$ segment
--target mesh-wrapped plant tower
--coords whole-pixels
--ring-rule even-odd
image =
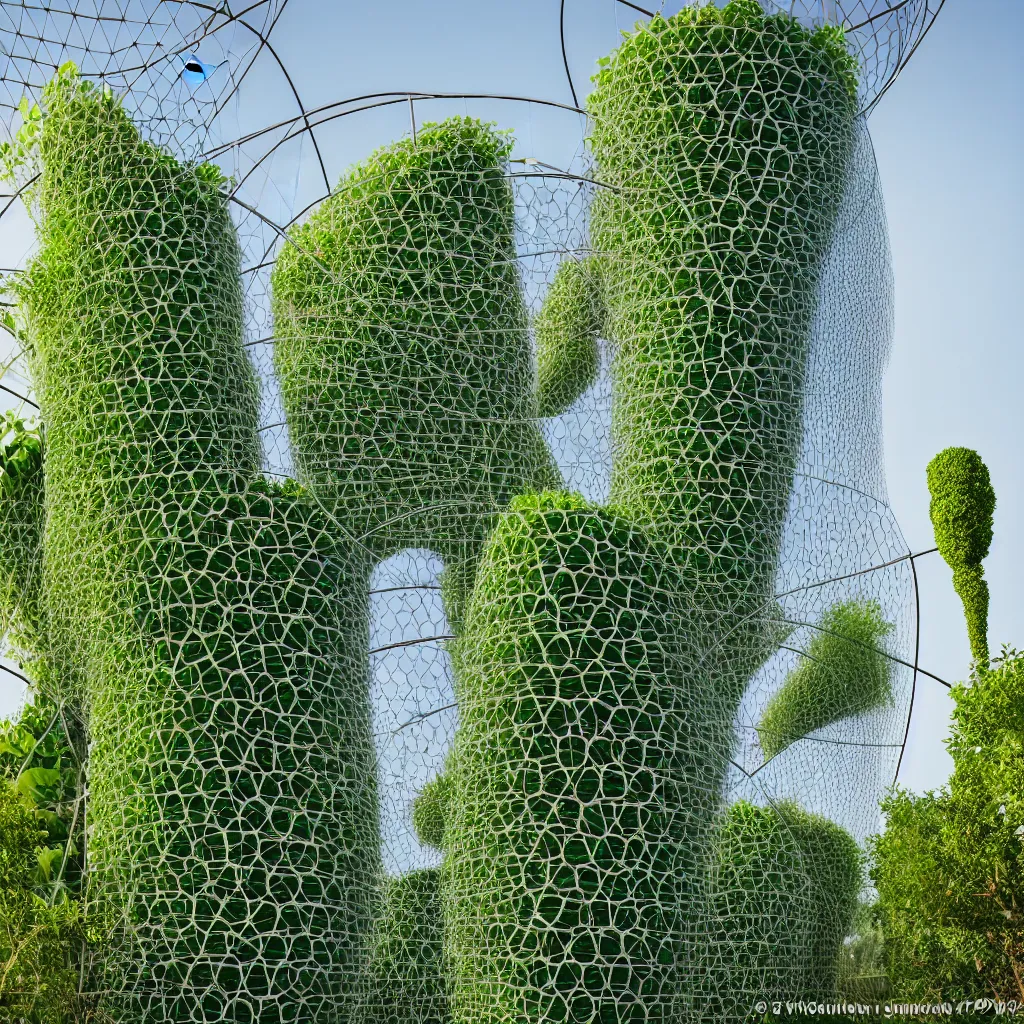
[[[857,119],[905,58],[903,44],[873,59],[857,2],[837,21],[750,0],[691,6],[636,28],[601,66],[589,104],[589,174],[553,176],[595,196],[567,255],[538,288],[522,256],[559,219],[512,169],[512,135],[468,114],[419,125],[411,93],[412,132],[353,167],[299,227],[273,223],[212,165],[189,163],[228,88],[179,108],[175,59],[246,12],[159,19],[158,3],[135,0],[148,54],[136,78],[98,43],[84,74],[114,83],[117,96],[65,69],[42,91],[30,15],[13,33],[8,81],[39,100],[7,159],[34,212],[39,247],[12,291],[44,427],[40,436],[13,419],[0,462],[0,610],[39,692],[75,717],[77,757],[88,757],[87,914],[99,939],[82,983],[117,1020],[520,1022],[746,1019],[758,997],[829,998],[862,879],[859,849],[822,796],[828,769],[812,752],[855,720],[852,747],[899,698],[887,645],[899,642],[892,608],[866,589],[835,587],[844,559],[835,537],[805,556],[818,599],[796,606],[782,580],[801,503],[822,317],[834,303],[835,235],[872,208],[851,195],[864,145]],[[428,859],[395,858],[389,844],[388,742],[457,705],[458,728],[410,816]],[[601,432],[579,417],[602,388],[609,398],[607,490],[582,498],[558,431]],[[430,635],[389,637],[377,601],[440,589]],[[382,682],[381,658],[447,642],[453,694],[449,698],[412,658]],[[403,686],[426,696],[406,722],[381,713]],[[773,770],[811,762],[814,770],[787,789]],[[291,451],[283,467],[266,438],[284,428]],[[273,342],[259,381],[248,356]],[[914,0],[891,17],[928,15],[927,0]],[[410,604],[394,615],[396,631],[418,624]],[[314,131],[305,109],[284,140]],[[739,750],[734,730],[749,718],[748,747]],[[271,28],[284,5],[258,4]],[[298,482],[267,483],[284,467]],[[106,20],[105,0],[83,19]]]
[[[16,287],[46,434],[44,555],[45,651],[60,699],[83,702],[89,727],[89,898],[112,924],[99,977],[112,1013],[143,1019],[195,1021],[315,1019],[343,1003],[361,954],[376,863],[376,801],[364,671],[366,638],[345,562],[338,559],[322,514],[295,488],[269,486],[257,476],[256,385],[243,349],[238,244],[214,168],[184,166],[142,139],[115,99],[65,67],[44,92],[41,118],[24,138],[23,159],[37,162],[39,178],[32,192],[40,248]]]

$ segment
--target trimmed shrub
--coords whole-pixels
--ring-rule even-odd
[[[450,812],[450,780],[447,774],[441,774],[426,785],[414,801],[412,811],[412,823],[415,834],[420,843],[434,848],[440,851],[444,851],[444,836]]]
[[[995,497],[987,468],[977,453],[966,448],[948,448],[936,456],[927,467],[928,486],[931,495],[930,514],[939,552],[953,571],[953,586],[963,603],[972,655],[977,664],[988,665],[988,621],[989,593],[981,565],[991,545]]]
[[[706,1002],[700,1005],[700,1019],[751,1021],[751,994],[761,994],[770,1001],[824,1000],[835,999],[843,941],[852,927],[863,879],[863,856],[855,841],[840,826],[788,803],[769,809],[742,801],[731,807],[719,831],[705,962],[708,973]]]
[[[512,190],[505,175],[509,138],[477,120],[459,117],[423,127],[416,137],[382,148],[351,172],[281,250],[273,275],[273,306],[276,328],[275,360],[300,479],[350,533],[362,539],[379,559],[409,547],[430,547],[447,562],[449,620],[456,624],[480,546],[497,511],[522,490],[556,484],[559,476],[535,421],[537,413],[527,319],[516,260]]]
[[[116,100],[64,68],[44,91],[41,115],[20,157],[39,166],[32,196],[40,247],[16,289],[46,430],[44,587],[54,699],[84,699],[89,719],[89,900],[114,922],[97,962],[104,1009],[124,1020],[293,1022],[332,1018],[345,1006],[361,969],[378,863],[374,761],[367,694],[366,571],[340,557],[327,520],[293,486],[271,487],[258,479],[257,386],[243,347],[238,244],[216,168],[186,166],[142,140]]]
[[[718,616],[724,664],[743,663],[728,685],[736,697],[764,652],[749,650],[767,608],[801,435],[805,364],[822,260],[832,235],[852,145],[856,87],[855,66],[836,28],[807,29],[789,15],[766,15],[756,0],[733,0],[725,6],[685,7],[670,18],[656,16],[625,39],[598,72],[588,106],[593,122],[591,145],[601,183],[592,211],[592,245],[602,256],[608,335],[615,341],[612,497],[624,510],[655,529],[694,590],[694,601]]]

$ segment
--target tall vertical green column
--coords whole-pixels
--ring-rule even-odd
[[[327,521],[296,488],[271,487],[258,478],[257,387],[243,348],[239,245],[215,168],[185,166],[143,141],[115,99],[64,68],[45,91],[41,122],[23,141],[40,172],[32,194],[40,246],[17,288],[46,432],[43,594],[57,674],[86,706],[89,734],[88,894],[97,917],[111,926],[96,970],[105,1009],[119,1020],[283,1022],[338,1020],[357,978],[377,863],[376,800],[365,669],[365,597],[336,553]]]
[[[733,0],[725,6],[687,7],[668,19],[658,16],[629,36],[602,66],[588,104],[597,177],[605,186],[594,199],[592,245],[600,253],[607,335],[615,341],[612,500],[654,530],[692,589],[693,598],[716,622],[723,682],[737,696],[766,652],[762,624],[771,601],[773,579],[801,436],[805,367],[821,265],[835,222],[851,146],[856,104],[855,67],[836,28],[807,29],[791,16],[765,14],[757,0]]]
[[[446,561],[448,617],[457,621],[477,554],[496,512],[521,491],[556,484],[558,475],[539,429],[527,321],[516,259],[513,199],[504,164],[510,144],[505,136],[470,118],[452,118],[380,150],[351,172],[282,249],[274,271],[275,359],[300,480],[379,559],[409,547],[433,548]]]
[[[702,896],[702,878],[731,732],[716,692],[679,638],[699,626],[680,612],[677,580],[640,528],[610,510],[594,508],[576,496],[552,493],[515,499],[486,546],[455,657],[460,724],[446,778],[443,876],[451,1015],[460,1024],[565,1021],[671,1021],[684,1014]]]

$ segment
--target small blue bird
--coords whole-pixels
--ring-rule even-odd
[[[181,74],[182,79],[190,86],[198,86],[207,80],[218,67],[202,62],[196,54],[190,54],[182,57],[184,65]]]

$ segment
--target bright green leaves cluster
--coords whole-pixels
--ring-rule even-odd
[[[1008,650],[991,670],[978,674],[969,686],[957,686],[953,733],[948,745],[954,761],[954,771],[946,788],[920,797],[898,790],[883,804],[887,825],[885,833],[873,841],[874,879],[879,895],[879,911],[886,939],[886,967],[894,989],[909,998],[972,998],[981,990],[1003,999],[1019,997],[1019,978],[1024,969],[1024,799],[1024,658]]]
[[[541,417],[555,416],[565,412],[596,379],[599,367],[598,336],[603,332],[605,315],[602,305],[603,294],[596,276],[599,270],[598,261],[591,257],[581,260],[567,259],[559,266],[534,323],[537,363],[538,412]]]
[[[931,496],[930,513],[939,552],[953,571],[953,586],[963,603],[972,655],[975,662],[984,667],[989,661],[988,634],[989,593],[981,563],[988,553],[991,542],[995,498],[987,468],[977,453],[966,448],[949,448],[938,454],[927,467],[928,486]]]
[[[44,507],[42,457],[42,441],[37,425],[29,425],[9,411],[0,420],[3,435],[0,439],[0,619],[20,640],[20,646],[31,648],[36,644],[41,624],[39,620],[39,602],[42,574],[41,560]]]
[[[56,901],[46,899],[39,887],[39,851],[47,841],[47,830],[8,781],[0,781],[0,1020],[36,1024],[63,1024],[76,1019],[84,1008],[78,993],[79,970],[75,957],[85,938],[78,904],[62,893]]]
[[[787,677],[782,687],[769,701],[758,727],[759,740],[766,758],[774,757],[791,744],[814,731],[853,715],[881,707],[891,699],[891,665],[882,642],[894,627],[885,620],[877,602],[855,599],[832,606],[824,613],[799,664]]]
[[[887,831],[873,840],[874,880],[879,893],[878,909],[886,940],[886,966],[893,989],[905,998],[970,998],[982,990],[998,998],[1019,998],[1024,965],[1024,685],[1024,657],[1007,648],[990,668],[984,625],[988,594],[961,590],[976,661],[971,683],[954,687],[953,730],[947,745],[955,767],[946,787],[920,797],[898,789],[883,803]],[[943,451],[928,466],[932,518],[939,550],[955,572],[978,569],[991,544],[994,497],[986,468],[974,451],[956,448]]]
[[[39,1024],[62,1024],[85,1005],[77,991],[86,934],[79,897],[84,836],[83,807],[75,798],[80,787],[76,760],[58,707],[39,697],[25,708],[18,721],[0,723],[0,1020],[26,1020]]]

